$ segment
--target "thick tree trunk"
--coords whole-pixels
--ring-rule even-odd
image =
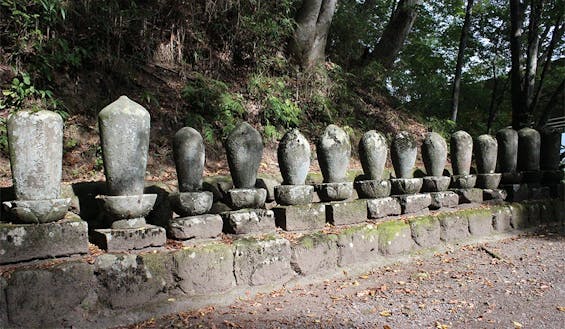
[[[524,94],[526,111],[529,113],[533,113],[533,106],[535,86],[538,63],[539,29],[540,18],[543,5],[543,0],[530,0],[530,6],[531,10],[530,15],[530,20],[528,30],[528,43],[526,67],[524,86]]]
[[[520,0],[510,0],[510,21],[511,25],[510,32],[511,68],[511,86],[512,120],[512,125],[514,129],[519,129],[527,125],[527,114],[525,111],[524,100],[522,90],[522,73],[520,65],[521,53],[521,44],[520,39],[522,32],[522,16],[520,4]]]
[[[316,64],[325,60],[325,50],[328,32],[336,9],[337,0],[303,0],[302,5],[297,14],[296,18],[297,26],[291,44],[291,48],[297,62],[304,68],[308,68]]]
[[[469,32],[471,15],[472,15],[472,9],[474,0],[468,0],[466,8],[464,21],[461,34],[460,39],[458,54],[453,85],[452,96],[451,121],[457,122],[458,107],[459,103],[460,89],[462,70],[464,59],[464,54],[466,47]]]
[[[401,49],[408,35],[417,16],[417,8],[421,1],[422,0],[399,0],[399,1],[380,39],[373,52],[368,55],[365,62],[375,60],[381,63],[384,68],[391,68]]]

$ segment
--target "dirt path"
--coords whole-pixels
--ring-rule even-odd
[[[359,276],[326,281],[322,283],[285,289],[240,300],[228,306],[210,307],[196,311],[176,314],[134,325],[128,328],[384,328],[564,328],[565,319],[565,236],[552,227],[539,232],[497,242],[463,247],[439,254],[427,259],[406,264],[396,264]]]

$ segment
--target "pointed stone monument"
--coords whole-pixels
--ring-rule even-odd
[[[427,176],[423,177],[423,182],[422,191],[430,193],[432,200],[431,209],[438,209],[444,207],[453,207],[458,205],[458,196],[455,192],[447,191],[449,187],[451,179],[447,176],[443,176],[447,159],[447,144],[444,138],[435,132],[429,132],[423,140],[422,149],[422,156]]]
[[[549,129],[541,130],[541,141],[540,164],[542,172],[542,183],[550,188],[552,197],[558,197],[558,191],[560,182],[564,177],[563,172],[559,168],[560,160],[561,138],[561,133],[558,131],[554,131]]]
[[[387,158],[388,148],[386,138],[374,130],[372,130],[365,133],[359,143],[359,155],[364,173],[364,179],[355,181],[354,184],[360,198],[364,198],[371,199],[389,197],[391,190],[390,180],[383,178],[384,169]]]
[[[451,184],[452,188],[459,194],[459,202],[464,203],[483,202],[482,190],[474,188],[477,179],[476,175],[470,174],[473,150],[473,139],[467,132],[459,130],[451,135],[451,158],[453,174]]]
[[[148,247],[158,247],[164,245],[166,241],[166,236],[163,228],[147,224],[144,217],[152,210],[157,197],[157,194],[144,194],[145,176],[149,144],[150,122],[150,116],[147,110],[124,95],[106,107],[98,115],[107,189],[108,194],[97,197],[107,218],[112,222],[110,229],[99,229],[94,231],[93,238],[100,247],[109,251],[140,249]]]
[[[522,180],[522,173],[517,170],[518,154],[518,132],[510,127],[501,129],[497,132],[496,137],[498,145],[497,168],[497,172],[501,173],[501,181],[500,185],[501,189],[505,190],[507,194],[506,200],[512,202],[527,199],[529,192],[526,185],[521,184]]]
[[[242,122],[230,133],[225,142],[228,163],[233,183],[235,188],[228,190],[227,195],[228,203],[232,208],[241,210],[222,213],[225,233],[243,234],[272,232],[275,228],[274,213],[270,210],[264,209],[267,192],[264,188],[256,188],[257,172],[262,158],[263,150],[262,138],[258,131],[246,122]]]
[[[549,188],[545,186],[541,186],[542,174],[540,161],[542,148],[541,141],[541,135],[537,130],[528,127],[518,130],[518,169],[522,174],[522,182],[527,185],[529,192],[528,199],[542,199],[549,198],[550,194]]]
[[[62,169],[63,135],[63,121],[60,115],[54,112],[44,110],[36,111],[22,110],[10,115],[7,121],[7,128],[13,186],[16,200],[3,202],[3,205],[12,223],[0,225],[0,264],[43,258],[85,253],[88,251],[87,224],[75,215],[67,212],[71,200],[60,196]]]
[[[200,133],[191,127],[185,127],[178,130],[173,139],[173,153],[177,174],[179,192],[170,195],[170,202],[174,212],[180,216],[171,220],[168,229],[168,233],[172,238],[180,240],[207,238],[216,238],[221,234],[223,225],[222,219],[219,215],[207,214],[213,204],[213,193],[206,191],[202,191],[202,182],[205,159],[205,147]]]
[[[498,142],[493,136],[486,134],[476,137],[475,146],[475,156],[477,168],[477,179],[476,186],[483,189],[483,200],[504,200],[506,197],[506,191],[498,189],[502,175],[496,172],[495,173],[498,153]]]
[[[283,181],[282,185],[275,186],[275,199],[280,206],[273,208],[277,225],[285,230],[290,231],[314,229],[319,229],[324,227],[326,221],[325,206],[318,203],[316,204],[312,203],[314,187],[310,185],[306,185],[305,182],[310,166],[310,161],[311,154],[310,145],[306,138],[302,135],[298,129],[292,129],[284,135],[279,144],[277,153],[279,165]]]

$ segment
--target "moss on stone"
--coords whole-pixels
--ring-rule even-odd
[[[381,243],[385,243],[385,242],[394,240],[401,231],[406,230],[410,230],[410,226],[403,221],[398,220],[396,221],[391,221],[382,223],[378,225],[379,241]]]
[[[144,254],[140,256],[144,265],[149,271],[153,276],[163,277],[168,275],[171,270],[169,266],[171,258],[169,253],[158,252],[160,253],[150,253]]]
[[[325,243],[329,243],[336,242],[337,240],[337,236],[333,234],[325,234],[321,232],[316,232],[316,233],[305,235],[300,238],[296,243],[307,249],[311,249],[318,245]]]

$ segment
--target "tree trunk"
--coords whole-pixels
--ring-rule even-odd
[[[458,107],[459,103],[460,89],[462,70],[464,59],[464,54],[466,47],[469,29],[470,27],[470,21],[472,13],[472,9],[474,0],[468,0],[466,8],[464,21],[461,34],[460,39],[458,54],[453,85],[452,96],[452,103],[451,120],[455,122],[457,121]]]
[[[291,44],[291,49],[298,63],[304,68],[309,68],[316,64],[325,60],[325,50],[328,32],[336,9],[337,0],[303,0],[302,5],[297,14],[296,20],[297,24]]]
[[[522,88],[521,84],[522,80],[522,73],[520,65],[521,53],[521,44],[520,39],[522,32],[522,16],[520,4],[520,0],[510,0],[510,21],[511,25],[510,32],[511,68],[511,86],[512,120],[512,125],[514,129],[520,129],[527,125],[527,115],[525,112],[525,108],[522,95]]]
[[[384,68],[391,68],[401,49],[408,35],[417,16],[417,7],[421,2],[421,0],[399,0],[399,1],[380,39],[373,52],[369,54],[365,60],[365,63],[375,60],[381,63]]]
[[[524,88],[524,94],[526,111],[531,114],[534,111],[533,106],[535,86],[536,76],[538,63],[539,29],[540,18],[543,5],[543,0],[530,0],[530,20],[528,30],[528,44]]]

